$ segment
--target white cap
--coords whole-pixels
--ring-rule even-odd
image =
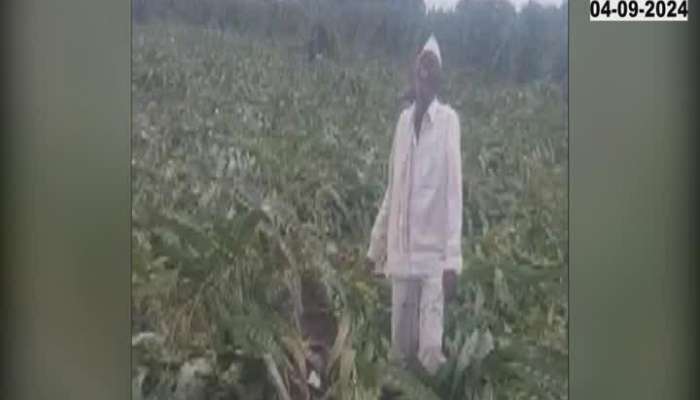
[[[423,48],[423,51],[429,51],[433,53],[437,58],[439,66],[441,67],[442,63],[440,51],[437,41],[434,35],[432,33]]]

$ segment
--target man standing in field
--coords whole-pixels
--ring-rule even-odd
[[[418,55],[413,73],[414,97],[412,104],[401,113],[396,126],[389,163],[388,185],[371,234],[371,240],[367,256],[369,265],[374,267],[376,272],[390,277],[392,284],[392,352],[403,364],[417,361],[430,373],[435,373],[445,360],[442,348],[444,302],[452,299],[455,293],[457,276],[462,266],[461,241],[462,213],[462,185],[459,117],[449,105],[441,103],[437,98],[442,68],[440,50],[435,39],[432,35]]]

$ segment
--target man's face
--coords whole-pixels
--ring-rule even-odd
[[[430,99],[436,95],[438,87],[440,69],[438,60],[435,54],[429,51],[423,51],[418,55],[414,72],[414,83],[416,91],[416,96],[424,100]]]

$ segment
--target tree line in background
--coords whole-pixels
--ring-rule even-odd
[[[560,83],[565,89],[568,76],[568,4],[566,0],[561,7],[544,6],[532,1],[518,11],[509,0],[460,0],[453,11],[426,10],[423,0],[133,0],[132,14],[135,22],[144,22],[155,19],[170,18],[196,25],[205,25],[223,32],[235,32],[277,41],[290,41],[303,46],[311,59],[319,55],[340,61],[382,56],[404,63],[410,60],[429,33],[433,32],[440,42],[446,64],[496,79],[523,83],[535,80],[548,80]]]

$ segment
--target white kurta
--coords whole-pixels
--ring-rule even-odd
[[[460,125],[458,116],[452,108],[436,99],[430,104],[423,119],[420,134],[416,137],[413,119],[415,105],[408,107],[400,116],[396,127],[389,164],[388,185],[372,231],[368,255],[382,272],[395,277],[432,277],[441,275],[444,270],[462,271],[461,237],[462,221],[462,184],[460,142]]]

